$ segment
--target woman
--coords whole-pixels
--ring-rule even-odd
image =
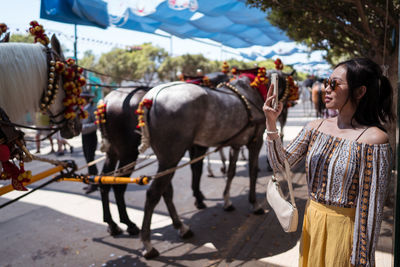
[[[281,102],[275,111],[270,104],[274,98],[273,90],[268,90],[268,97],[263,107],[266,117],[266,141],[270,163],[275,172],[283,170],[283,159],[286,158],[292,167],[306,157],[306,172],[309,198],[305,211],[301,241],[299,266],[374,266],[375,250],[380,229],[383,208],[392,162],[392,151],[388,141],[388,136],[381,124],[394,120],[392,108],[392,88],[387,78],[383,76],[380,67],[370,59],[358,58],[339,63],[326,83],[326,108],[337,109],[339,113],[337,117],[312,121],[303,129],[287,148],[283,149],[276,126],[276,120],[282,109]]]

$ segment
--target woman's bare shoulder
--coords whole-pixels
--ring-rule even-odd
[[[386,132],[381,129],[377,127],[369,127],[365,132],[359,139],[359,142],[370,144],[383,144],[388,143],[389,140],[388,135]]]
[[[318,120],[314,120],[310,122],[306,125],[307,128],[311,130],[312,129],[317,129],[321,124],[324,119],[316,119]]]

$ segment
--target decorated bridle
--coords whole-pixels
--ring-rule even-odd
[[[46,50],[46,58],[48,66],[48,76],[47,85],[40,99],[40,110],[49,114],[50,120],[56,127],[50,130],[56,132],[66,123],[68,123],[77,116],[83,118],[87,118],[87,112],[82,109],[85,102],[80,96],[82,91],[81,87],[86,83],[85,79],[81,76],[83,69],[78,67],[73,59],[62,60],[60,55],[52,48],[48,46],[50,42],[41,25],[35,21],[31,21],[29,31],[35,38],[35,43],[38,42],[44,45]],[[23,183],[29,182],[32,176],[31,171],[24,170],[24,161],[29,161],[33,158],[25,146],[24,133],[14,127],[32,128],[14,123],[10,121],[7,115],[0,107],[0,180],[4,180],[11,179],[12,187],[16,190],[25,191],[27,190]],[[52,114],[50,107],[54,102],[59,89],[59,78],[63,83],[62,88],[65,92],[65,97],[63,101],[64,108],[59,114]],[[4,23],[0,23],[0,36],[7,31],[7,27]],[[59,121],[54,120],[61,115],[63,115],[63,119]],[[19,164],[14,163],[15,159],[19,161]],[[5,38],[0,40],[6,42]],[[40,128],[33,128],[38,130]]]
[[[35,43],[42,43],[46,48],[46,54],[48,66],[48,75],[47,86],[42,95],[40,102],[40,110],[49,114],[50,122],[58,128],[69,120],[71,120],[78,116],[82,119],[87,118],[88,114],[83,108],[85,101],[80,95],[82,92],[82,87],[86,84],[86,80],[82,75],[83,69],[77,66],[74,59],[70,58],[64,61],[58,53],[54,49],[49,47],[50,42],[48,37],[44,32],[43,26],[36,21],[31,21],[29,31],[35,38]],[[57,114],[52,114],[50,107],[54,102],[59,89],[59,79],[61,78],[63,89],[65,92],[65,97],[63,101],[64,110]],[[56,118],[63,114],[64,115],[62,120],[56,121]]]

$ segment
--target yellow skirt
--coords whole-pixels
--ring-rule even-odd
[[[299,266],[320,267],[324,266],[328,267],[333,266],[353,266],[350,262],[352,247],[353,232],[354,226],[355,208],[344,208],[321,204],[309,199],[307,203],[305,211],[300,248]]]

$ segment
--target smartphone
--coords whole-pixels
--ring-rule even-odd
[[[272,106],[275,110],[277,108],[278,104],[278,85],[279,87],[278,80],[278,74],[276,73],[272,73],[271,76],[271,82],[274,86],[273,91],[274,89],[273,93],[275,94],[275,97],[272,102]]]

